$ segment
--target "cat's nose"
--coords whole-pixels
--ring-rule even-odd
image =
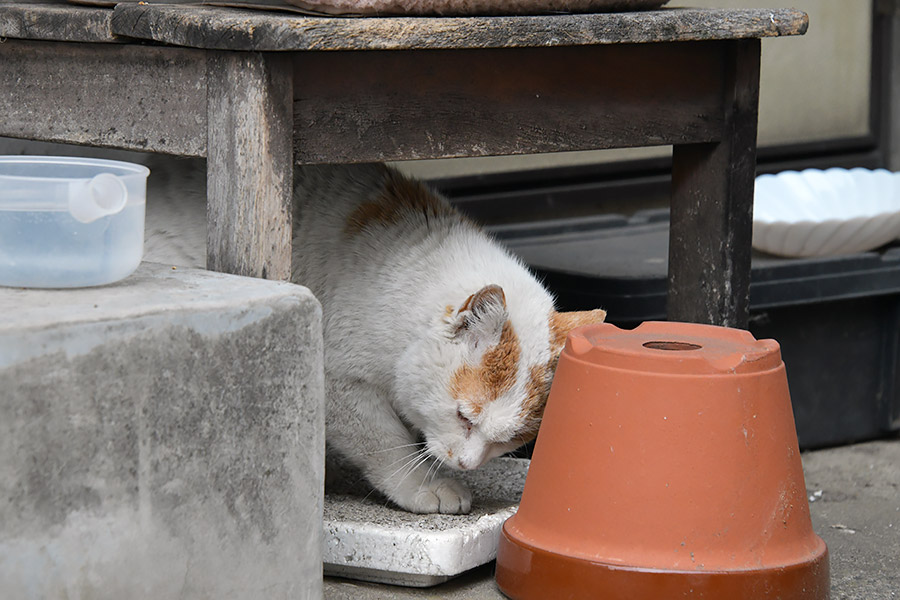
[[[476,468],[480,465],[476,461],[469,459],[459,458],[457,462],[461,470],[471,470]]]

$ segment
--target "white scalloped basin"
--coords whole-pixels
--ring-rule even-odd
[[[762,175],[756,178],[754,206],[753,247],[764,252],[787,257],[831,256],[866,251],[879,247],[900,236],[900,174],[883,169],[872,170],[859,168],[849,169],[832,168],[827,170],[809,169],[802,171],[786,171],[772,175]]]

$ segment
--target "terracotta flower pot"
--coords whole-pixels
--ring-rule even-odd
[[[785,371],[778,344],[772,340],[755,340],[749,332],[705,325],[650,322],[628,332],[606,323],[573,330],[559,363],[518,512],[503,527],[497,561],[496,581],[503,592],[514,599],[663,599],[689,597],[723,600],[777,598],[796,600],[829,598],[827,546],[812,530]]]

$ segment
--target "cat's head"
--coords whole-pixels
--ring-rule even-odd
[[[431,336],[406,356],[405,366],[398,371],[398,386],[411,393],[396,409],[423,433],[428,453],[449,467],[457,469],[474,469],[494,457],[513,450],[534,438],[537,433],[557,362],[569,331],[578,326],[602,322],[607,314],[602,310],[562,313],[554,311],[549,297],[509,300],[501,286],[489,285],[466,297],[458,306],[448,305]]]

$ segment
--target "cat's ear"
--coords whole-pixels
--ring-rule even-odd
[[[484,287],[468,297],[457,311],[451,324],[454,337],[467,342],[474,348],[487,348],[499,342],[503,327],[508,318],[505,294],[500,286],[492,284]]]
[[[600,323],[604,322],[607,312],[601,309],[595,309],[597,310],[573,312],[552,312],[550,316],[550,345],[552,354],[557,357],[564,347],[568,333],[573,329],[581,326]]]

